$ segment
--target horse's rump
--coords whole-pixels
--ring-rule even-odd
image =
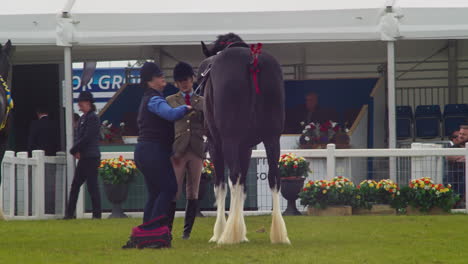
[[[250,50],[246,48],[235,47],[227,49],[216,56],[212,63],[211,74],[212,94],[206,94],[209,100],[211,96],[212,103],[211,108],[206,111],[213,111],[214,124],[223,136],[232,136],[236,137],[243,136],[250,138],[255,134],[259,135],[260,139],[264,131],[270,133],[281,133],[283,128],[284,118],[284,93],[282,73],[279,63],[270,55],[266,53],[262,53],[259,57],[259,64],[258,82],[261,92],[257,94],[250,69],[252,58]]]

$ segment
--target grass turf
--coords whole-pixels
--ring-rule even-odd
[[[246,217],[249,243],[230,246],[219,246],[207,242],[211,235],[214,218],[198,218],[190,241],[179,239],[184,219],[176,219],[175,228],[175,236],[172,249],[156,250],[124,250],[120,249],[128,237],[131,227],[139,223],[141,219],[83,220],[61,221],[56,220],[42,221],[18,221],[0,222],[0,263],[181,263],[349,263],[468,263],[468,215],[450,215],[448,216],[363,216],[341,217],[285,217],[292,245],[271,245],[269,241],[270,216]],[[266,232],[255,232],[265,226]]]

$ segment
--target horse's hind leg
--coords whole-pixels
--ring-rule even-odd
[[[248,148],[243,148],[236,144],[232,143],[228,145],[223,145],[224,152],[230,171],[230,186],[231,194],[230,213],[226,225],[226,227],[221,237],[218,242],[220,244],[234,244],[242,242],[247,242],[246,231],[247,233],[243,212],[245,197],[246,197],[245,190],[245,183],[251,155],[251,150]]]
[[[279,137],[269,138],[263,141],[266,151],[269,167],[268,179],[272,194],[273,206],[272,219],[272,223],[270,235],[270,239],[272,243],[279,243],[290,244],[285,223],[280,210],[280,198],[279,194],[280,188],[280,177],[279,173],[278,162],[280,154],[280,146]]]
[[[216,201],[217,213],[216,221],[213,230],[213,235],[209,242],[218,242],[224,230],[226,225],[225,210],[225,201],[227,192],[227,188],[225,183],[224,166],[224,158],[221,149],[221,145],[213,145],[210,149],[210,155],[214,165],[215,169],[215,176],[216,176],[214,189]]]

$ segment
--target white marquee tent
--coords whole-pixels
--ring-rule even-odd
[[[0,11],[0,43],[10,38],[15,45],[29,47],[29,60],[34,61],[36,56],[44,56],[49,51],[64,50],[65,79],[64,94],[67,104],[66,113],[70,117],[72,112],[71,100],[71,47],[88,47],[87,51],[103,58],[110,50],[99,48],[99,46],[118,46],[131,47],[159,45],[186,45],[213,40],[216,35],[228,32],[236,32],[249,42],[282,43],[356,41],[388,41],[388,82],[389,91],[388,102],[390,116],[394,116],[395,103],[394,60],[394,41],[401,39],[468,39],[468,1],[464,0],[293,0],[286,1],[252,0],[225,1],[211,0],[160,1],[140,0],[127,1],[121,0],[98,1],[92,0],[50,0],[44,1],[16,0],[3,2]],[[395,119],[389,118],[390,136],[390,147],[396,147]],[[67,145],[72,143],[72,129],[71,118],[67,118]]]

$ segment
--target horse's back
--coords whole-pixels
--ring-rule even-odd
[[[218,54],[213,62],[211,72],[211,78],[213,87],[212,92],[214,117],[217,127],[222,135],[230,136],[246,136],[250,137],[256,133],[260,138],[263,133],[274,133],[278,134],[282,132],[284,121],[284,91],[281,67],[274,57],[266,53],[262,53],[259,57],[258,66],[258,82],[260,89],[260,93],[256,92],[255,84],[253,78],[253,74],[250,70],[252,60],[252,56],[248,48],[230,48]]]

